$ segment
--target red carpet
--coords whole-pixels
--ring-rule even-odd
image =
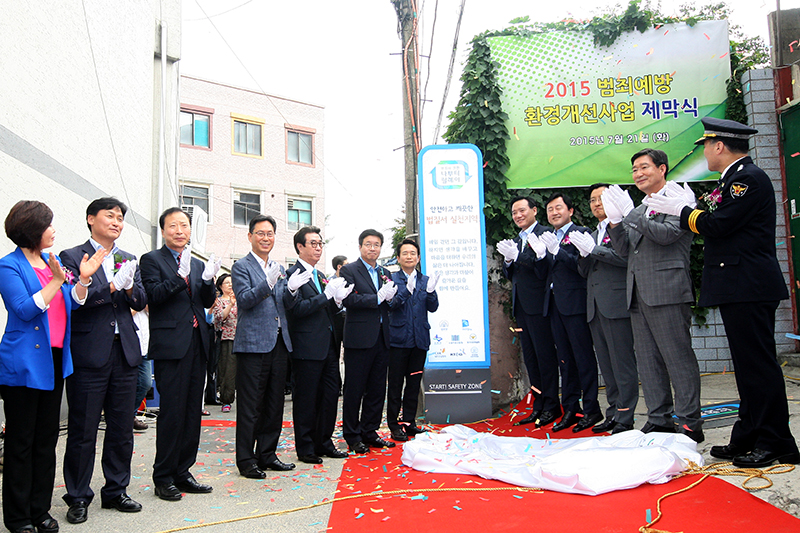
[[[387,493],[401,489],[420,491],[394,495],[382,494],[336,502],[332,506],[328,531],[376,531],[387,526],[394,528],[422,528],[426,531],[502,531],[506,530],[529,531],[534,529],[546,532],[634,532],[647,523],[648,509],[653,519],[657,516],[657,501],[662,495],[679,490],[699,479],[696,475],[683,477],[662,485],[644,485],[631,490],[619,491],[593,497],[552,492],[521,492],[504,483],[465,475],[422,473],[404,466],[401,461],[402,445],[390,450],[376,451],[364,456],[351,456],[345,464],[335,498],[380,491]],[[662,503],[663,517],[652,528],[671,532],[704,533],[719,531],[749,533],[763,531],[800,532],[800,520],[720,479],[710,477],[688,491],[665,499]],[[501,418],[469,425],[479,431],[490,431],[499,435],[544,438],[552,426],[537,430],[528,426],[513,427],[511,420],[527,417],[524,407],[507,413]],[[558,438],[591,436],[590,430],[575,434],[566,430],[558,434]],[[424,492],[425,489],[448,489],[452,491]]]

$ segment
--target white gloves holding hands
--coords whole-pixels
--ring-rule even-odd
[[[582,258],[590,255],[595,246],[595,242],[589,233],[585,233],[577,231],[573,231],[568,234],[570,242],[577,248]]]
[[[545,232],[538,238],[546,247],[547,251],[553,255],[557,255],[560,249],[560,242],[558,238],[554,233],[550,232]]]
[[[519,254],[519,250],[516,243],[514,241],[509,239],[504,239],[506,240],[499,241],[496,246],[497,251],[503,255],[505,262],[509,262],[508,263],[516,261]]]
[[[694,208],[697,204],[696,198],[694,193],[685,182],[683,188],[675,182],[671,181],[666,183],[664,195],[652,195],[648,200],[648,207],[657,212],[676,216],[680,216],[682,209],[687,206]]]
[[[430,293],[434,292],[439,281],[442,275],[442,271],[436,271],[433,275],[429,277],[426,289],[427,292]]]
[[[545,257],[547,251],[547,247],[540,237],[532,232],[528,236],[527,241],[536,254],[537,259],[541,259]]]
[[[393,281],[387,281],[384,285],[380,287],[377,294],[379,299],[379,303],[384,301],[388,301],[393,298],[397,291],[397,287]]]
[[[273,261],[268,264],[266,275],[268,284],[271,290],[273,289],[281,275],[281,267],[277,262]]]
[[[619,224],[625,216],[627,216],[634,207],[633,201],[627,191],[622,189],[619,185],[614,184],[604,190],[601,196],[604,210],[611,224]]]
[[[203,281],[208,281],[212,280],[217,274],[221,266],[222,259],[216,259],[214,254],[212,253],[206,263],[202,277]]]
[[[302,270],[302,271],[298,268],[289,278],[287,282],[287,288],[292,292],[294,292],[311,279],[312,275],[312,271],[308,270]]]
[[[177,273],[180,277],[185,278],[189,276],[191,269],[191,248],[187,246],[183,250],[180,255],[180,259]]]
[[[346,281],[344,278],[339,277],[328,281],[327,285],[325,286],[324,293],[328,300],[334,298],[338,290],[345,285]]]
[[[128,290],[133,287],[134,278],[137,266],[137,262],[135,259],[125,261],[112,279],[116,291]]]

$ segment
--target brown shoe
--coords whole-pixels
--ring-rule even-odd
[[[144,422],[143,422],[136,417],[134,419],[133,425],[133,429],[136,431],[143,431],[148,429],[150,427]]]

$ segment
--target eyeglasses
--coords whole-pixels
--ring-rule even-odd
[[[266,238],[270,238],[271,239],[275,237],[275,232],[270,232],[258,231],[253,234],[260,239]]]
[[[306,243],[306,247],[307,246],[314,248],[320,248],[320,249],[324,247],[324,242],[322,241],[311,241]]]
[[[379,249],[383,246],[381,244],[375,243],[364,243],[362,246],[369,249]]]

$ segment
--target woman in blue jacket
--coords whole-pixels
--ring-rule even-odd
[[[72,373],[72,361],[70,353],[70,311],[84,301],[91,278],[107,253],[102,247],[91,259],[86,255],[81,262],[79,280],[70,279],[53,252],[46,254],[41,251],[54,245],[55,230],[52,225],[53,213],[45,204],[35,201],[20,201],[12,207],[5,221],[5,233],[18,247],[0,260],[0,293],[8,314],[5,332],[0,343],[0,394],[3,398],[6,426],[2,499],[4,524],[10,531],[18,533],[53,533],[58,531],[58,522],[49,514],[55,477],[56,457],[55,452],[59,430],[61,401],[64,378]]]
[[[428,349],[430,345],[430,327],[427,313],[437,311],[439,304],[436,290],[440,272],[430,278],[415,269],[421,259],[419,245],[413,239],[405,239],[398,246],[396,251],[401,270],[392,276],[398,290],[393,299],[389,301],[390,342],[391,350],[388,373],[387,408],[387,423],[391,431],[392,439],[400,442],[407,441],[408,437],[426,431],[416,426],[415,421],[421,380]],[[398,419],[402,405],[402,421]]]

